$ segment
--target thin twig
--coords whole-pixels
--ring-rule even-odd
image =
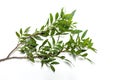
[[[11,57],[0,59],[0,62],[7,61],[5,60],[17,59],[29,59],[29,57],[24,56],[22,57]],[[37,56],[32,57],[35,58],[41,58],[42,56],[37,57],[39,56]]]
[[[8,55],[7,58],[9,58],[14,51],[19,47],[20,43],[18,44],[17,45]]]

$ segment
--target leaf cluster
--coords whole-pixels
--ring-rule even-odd
[[[95,52],[96,52],[96,50],[93,46],[92,38],[91,40],[89,37],[87,39],[86,36],[88,30],[84,31],[77,29],[75,24],[77,23],[75,22],[73,22],[73,17],[76,11],[77,10],[75,10],[68,14],[65,13],[63,7],[60,12],[59,14],[58,12],[54,15],[50,13],[49,17],[45,25],[44,25],[38,29],[37,29],[31,34],[29,33],[30,27],[28,27],[24,30],[21,28],[16,34],[19,40],[19,42],[21,45],[19,49],[19,50],[21,53],[26,55],[28,60],[32,61],[33,62],[40,62],[42,67],[43,66],[45,65],[49,67],[50,67],[52,71],[55,71],[54,65],[60,64],[59,63],[59,61],[57,61],[58,58],[62,60],[64,60],[70,63],[70,60],[66,59],[66,57],[61,55],[62,52],[66,52],[70,54],[73,58],[81,57],[88,60],[88,61],[92,61],[86,57],[89,55],[85,52],[89,49]],[[69,38],[65,43],[63,38],[60,37],[64,35],[67,36],[69,36]]]

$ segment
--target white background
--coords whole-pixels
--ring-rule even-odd
[[[74,20],[78,22],[78,28],[83,30],[88,29],[88,36],[89,36],[93,39],[94,43],[94,45],[97,49],[97,55],[92,52],[88,53],[92,56],[88,56],[96,63],[94,64],[90,64],[89,62],[85,61],[73,61],[74,66],[73,67],[69,67],[63,63],[57,66],[56,67],[56,72],[54,73],[46,67],[42,68],[41,68],[40,64],[33,64],[26,60],[13,60],[2,62],[0,64],[0,80],[120,80],[120,28],[119,30],[120,24],[120,1],[118,0],[0,0],[0,58],[4,58],[16,45],[17,43],[17,39],[15,33],[15,31],[19,30],[21,27],[25,29],[26,27],[30,26],[34,29],[35,28],[40,27],[45,23],[50,12],[52,13],[59,12],[61,8],[63,8],[64,7],[66,12],[69,12],[74,10],[75,8],[77,11]]]

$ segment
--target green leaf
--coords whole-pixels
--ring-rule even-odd
[[[60,56],[59,58],[61,59],[65,59],[65,56]]]
[[[79,46],[80,44],[80,38],[79,34],[77,34],[76,42],[77,42]]]
[[[48,41],[48,39],[47,39],[43,42],[42,46],[44,46]]]
[[[76,53],[78,56],[81,52],[82,53],[84,52],[88,50],[83,49],[79,49],[81,50],[77,50]]]
[[[22,35],[23,31],[22,32],[22,27],[20,30],[20,34]]]
[[[40,29],[40,30],[44,30],[45,26],[43,25]]]
[[[64,15],[64,13],[63,9],[64,9],[63,7],[61,10],[60,16],[61,16],[62,19]]]
[[[39,49],[43,46],[48,42],[48,39],[46,39],[39,48]]]
[[[55,20],[57,20],[59,16],[59,15],[58,11],[55,16]]]
[[[80,56],[85,57],[88,55],[88,54],[89,53],[85,53]]]
[[[78,34],[83,31],[81,30],[72,30],[71,33],[74,34]]]
[[[53,45],[55,45],[55,40],[53,36],[51,36]]]
[[[27,27],[24,32],[24,33],[28,33],[30,28],[31,27]]]
[[[51,44],[48,40],[48,45],[49,45],[51,49],[52,45]]]
[[[35,39],[40,40],[44,40],[39,36],[38,35],[34,36]]]
[[[55,70],[54,66],[50,65],[51,70],[54,72],[55,72]]]
[[[45,51],[50,51],[51,46],[50,48],[50,46],[45,46],[41,49]]]
[[[27,42],[27,44],[32,46],[35,47],[37,46],[36,41],[35,39],[31,38],[29,38]]]
[[[30,36],[32,34],[23,34],[23,36]]]
[[[17,32],[16,31],[16,35],[19,39],[20,38],[20,34]]]
[[[74,43],[74,40],[72,35],[70,35],[70,42],[73,43]]]
[[[85,37],[88,30],[86,30],[82,35],[81,39],[83,39]]]
[[[49,25],[49,18],[46,23],[46,25]]]
[[[71,14],[71,17],[73,17],[76,11],[75,9]]]
[[[29,60],[33,62],[35,62],[33,57],[30,57]]]
[[[51,30],[51,34],[49,35],[53,36],[55,34],[55,30]]]
[[[96,49],[92,47],[88,48],[96,53]]]
[[[65,14],[63,17],[64,19],[69,20],[71,21],[76,11],[75,9],[73,12],[69,14]]]
[[[50,14],[50,19],[51,25],[53,21],[53,17],[51,13]]]
[[[34,58],[32,53],[27,53],[27,56],[30,61],[34,62]]]
[[[53,62],[50,64],[55,64],[55,65],[60,63],[58,62]]]
[[[45,31],[42,31],[40,34],[41,36],[46,37],[49,35],[49,30]]]

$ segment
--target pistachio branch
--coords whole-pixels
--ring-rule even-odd
[[[59,63],[57,60],[57,58],[59,58],[68,62],[69,63],[70,61],[63,55],[59,55],[63,52],[66,52],[70,54],[73,58],[81,57],[85,59],[86,59],[91,62],[91,60],[87,58],[88,53],[85,52],[89,50],[88,49],[92,50],[92,51],[96,52],[96,50],[93,46],[93,43],[91,38],[86,38],[86,34],[88,30],[84,31],[76,29],[76,22],[73,22],[73,17],[76,10],[68,14],[66,14],[62,8],[60,13],[57,12],[55,15],[55,18],[50,12],[50,15],[45,25],[43,25],[40,29],[36,29],[32,34],[29,33],[30,27],[27,27],[24,31],[22,28],[18,31],[16,33],[17,38],[18,36],[19,42],[13,50],[12,49],[5,58],[0,59],[0,62],[7,61],[5,60],[20,59],[27,59],[32,62],[36,62],[38,60],[36,60],[37,58],[43,67],[44,63],[46,65],[52,69],[52,71],[55,71],[54,65],[59,64]],[[20,53],[25,54],[25,56],[11,56],[13,53],[14,52],[18,50],[18,48]],[[62,35],[70,36],[69,37],[69,39],[66,39],[67,38],[61,39]],[[67,40],[68,41],[64,42],[65,39]],[[42,42],[42,44],[39,44],[39,42]]]

